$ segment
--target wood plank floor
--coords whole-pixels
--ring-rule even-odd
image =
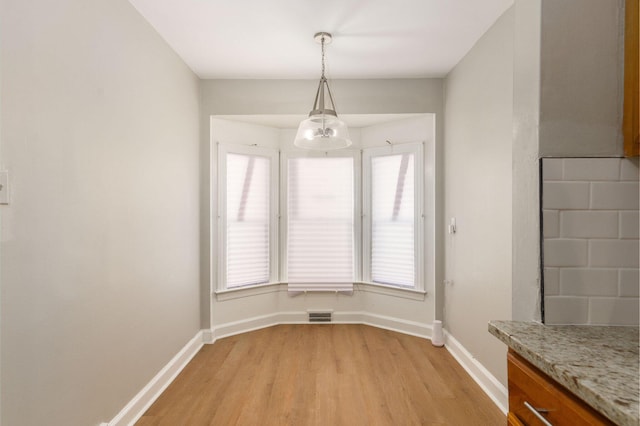
[[[313,324],[309,325],[281,325],[222,339],[203,348],[138,422],[138,426],[161,425],[349,425],[506,425],[506,418],[444,348],[433,347],[428,340],[363,325]]]

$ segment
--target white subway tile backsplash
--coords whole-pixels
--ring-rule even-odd
[[[637,269],[620,269],[619,272],[619,296],[624,297],[636,297],[640,296],[640,271]]]
[[[589,238],[617,238],[619,233],[618,226],[618,211],[563,211],[560,215],[560,237]]]
[[[589,240],[589,265],[593,267],[601,267],[638,268],[639,264],[639,245],[637,240]]]
[[[564,163],[564,171],[563,180],[568,181],[582,180],[583,181],[615,181],[619,179],[620,169],[620,158],[576,158],[568,160]]]
[[[585,297],[575,297],[553,296],[545,297],[545,324],[586,324],[588,321],[589,307],[589,298]]]
[[[640,213],[639,159],[609,158],[557,158],[543,160],[542,224],[543,246],[545,310],[546,322],[552,324],[605,324],[638,325],[640,298]]]
[[[621,160],[621,167],[620,180],[627,181],[639,181],[639,163],[640,159],[636,157],[637,158],[626,158]]]
[[[559,229],[559,210],[543,210],[543,234],[544,238],[556,238],[560,236]]]
[[[562,268],[560,271],[560,294],[570,296],[618,296],[618,270],[616,269]]]
[[[638,239],[640,232],[640,215],[638,211],[622,211],[619,213],[620,217],[619,238],[626,239]]]
[[[550,267],[561,267],[584,266],[588,265],[588,240],[572,239],[549,239],[544,241],[544,265]]]
[[[543,180],[547,181],[550,180],[563,180],[563,159],[559,158],[544,158],[543,161],[542,173],[543,175]]]
[[[589,209],[589,203],[590,183],[586,182],[543,182],[543,209]]]
[[[591,209],[602,210],[638,210],[639,206],[639,186],[638,182],[593,182],[591,189]]]
[[[639,325],[640,312],[638,299],[634,298],[605,298],[595,297],[590,299],[589,308],[589,324],[596,325]]]
[[[555,295],[559,295],[559,268],[544,268],[544,294],[547,296]]]

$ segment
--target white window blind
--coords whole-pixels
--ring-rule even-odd
[[[232,153],[225,153],[226,172],[225,181],[226,206],[225,217],[226,227],[225,232],[226,248],[226,275],[225,280],[226,288],[231,288],[270,282],[270,208],[271,162],[269,158],[261,156]]]
[[[423,218],[423,145],[419,143],[408,143],[384,147],[363,149],[363,269],[362,274],[364,282],[399,287],[419,291],[424,291],[423,275],[424,271],[423,258],[424,231]]]
[[[414,153],[406,153],[373,157],[371,161],[372,189],[371,248],[371,278],[373,282],[410,287],[415,287],[415,218],[414,183],[415,179],[414,170]]]
[[[287,158],[287,216],[288,220],[287,237],[287,275],[290,291],[352,291],[354,276],[354,157],[315,157],[310,158]]]

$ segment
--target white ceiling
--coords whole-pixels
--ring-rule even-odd
[[[502,13],[512,5],[513,0],[282,0],[129,0],[200,78],[251,78],[314,79],[320,76],[320,46],[312,39],[315,32],[324,31],[333,33],[333,42],[326,48],[327,78],[393,78],[442,77],[449,72]]]

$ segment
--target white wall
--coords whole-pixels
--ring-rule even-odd
[[[506,347],[487,332],[487,321],[494,319],[511,319],[511,245],[512,137],[513,49],[514,11],[512,7],[503,15],[449,74],[445,86],[445,136],[444,153],[445,183],[445,218],[456,217],[457,232],[447,236],[445,245],[446,279],[452,282],[445,287],[444,301],[445,305],[444,326],[472,355],[506,386]]]
[[[513,107],[513,125],[512,166],[513,172],[512,201],[512,320],[541,320],[540,244],[539,213],[539,144],[540,110],[540,74],[541,0],[515,0],[514,9],[514,22]]]
[[[201,80],[202,115],[244,114],[306,114],[311,110],[318,83],[317,80]],[[435,78],[421,79],[337,79],[330,82],[338,114],[374,114],[438,112],[442,106],[442,80]]]
[[[54,426],[93,425],[112,419],[124,406],[199,330],[198,223],[199,215],[198,192],[199,180],[198,79],[126,0],[78,0],[42,1],[3,0],[0,4],[1,72],[1,167],[11,171],[12,197],[9,206],[0,206],[2,216],[1,271],[1,352],[2,392],[1,423],[7,426],[50,425]]]
[[[620,156],[623,151],[623,141],[621,132],[623,81],[623,41],[624,0],[543,0],[541,11],[540,67],[541,71],[540,98],[540,156]]]

